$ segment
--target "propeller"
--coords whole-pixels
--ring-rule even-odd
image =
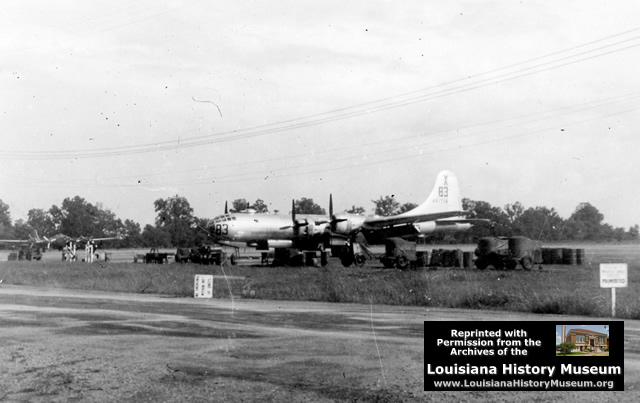
[[[228,214],[228,205],[227,203],[229,202],[225,201],[225,208],[224,213],[227,214]]]
[[[285,226],[279,228],[282,230],[286,229],[293,228],[295,236],[296,234],[297,236],[300,227],[308,226],[309,224],[305,218],[304,222],[300,222],[296,220],[295,207],[295,200],[292,200],[292,225]]]
[[[330,225],[329,229],[331,233],[337,232],[336,231],[337,225],[339,222],[343,222],[349,220],[346,218],[340,218],[336,217],[333,213],[333,209],[332,194],[330,194],[329,209],[329,220],[320,220],[315,222],[316,225],[324,224],[329,223]]]

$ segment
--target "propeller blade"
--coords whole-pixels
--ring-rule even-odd
[[[228,214],[228,205],[227,203],[229,202],[225,201],[225,208],[224,213],[227,214]]]
[[[329,209],[329,215],[330,219],[333,218],[333,207],[332,198],[332,194],[330,194]]]
[[[292,199],[292,220],[295,224],[295,200]]]

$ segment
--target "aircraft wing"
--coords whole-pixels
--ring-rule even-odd
[[[106,237],[98,238],[83,236],[79,236],[81,237],[74,238],[70,237],[66,237],[66,241],[73,241],[79,243],[81,243],[93,241],[101,241],[110,240],[121,239],[118,237]]]
[[[27,239],[25,240],[0,240],[0,243],[5,244],[27,244],[33,242],[32,240]]]
[[[447,212],[423,214],[406,216],[401,215],[388,217],[376,217],[368,218],[364,221],[363,226],[366,229],[371,230],[382,229],[388,227],[400,225],[412,224],[431,221],[444,222],[451,221],[451,223],[465,221],[465,219],[452,221],[443,219],[468,215],[470,212],[462,211],[450,211],[452,212]]]
[[[491,224],[492,221],[489,219],[445,219],[441,220],[436,220],[437,225],[446,225],[447,223],[456,224]]]
[[[86,238],[83,240],[90,241],[101,241],[110,240],[121,239],[118,237],[106,237],[102,238]]]

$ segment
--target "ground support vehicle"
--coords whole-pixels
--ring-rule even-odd
[[[8,261],[22,261],[24,260],[29,261],[35,260],[40,261],[42,257],[42,253],[39,248],[21,247],[16,251],[8,253]]]
[[[370,248],[365,237],[360,232],[354,236],[345,239],[343,244],[337,256],[339,257],[343,266],[348,268],[351,264],[355,264],[358,267],[363,267],[367,259],[374,259],[376,258]],[[337,245],[332,244],[331,248],[332,250],[332,256],[336,256],[335,251]]]
[[[300,250],[293,248],[276,248],[273,255],[272,266],[319,266],[317,265],[326,266],[328,263],[328,253],[322,250]],[[263,257],[262,264],[268,264],[268,254],[265,261],[264,255]]]
[[[197,256],[198,263],[205,265],[221,265],[226,259],[226,254],[221,247],[202,246],[197,250],[197,254],[193,257]],[[191,260],[195,262],[194,258]],[[192,253],[194,250],[192,248]]]
[[[405,240],[401,238],[393,237],[385,240],[385,254],[380,258],[380,262],[387,268],[395,267],[402,270],[408,269],[414,267],[417,260],[416,243]]]
[[[525,270],[531,270],[537,263],[541,269],[540,263],[542,263],[542,255],[539,243],[521,235],[509,238],[487,237],[480,239],[478,246],[474,252],[477,257],[475,264],[478,269],[483,270],[490,268],[498,270],[513,270],[519,265]]]
[[[177,250],[174,258],[176,263],[187,263],[190,261],[190,257],[192,252],[192,249],[188,248],[178,248]]]
[[[199,264],[208,265],[212,264],[221,265],[226,259],[226,252],[223,251],[221,247],[203,246],[197,248],[178,248],[175,255],[175,263],[186,263],[190,262]]]
[[[144,257],[144,262],[147,263],[157,263],[159,264],[168,263],[168,253],[160,253],[156,248],[152,248],[149,253],[145,254]]]

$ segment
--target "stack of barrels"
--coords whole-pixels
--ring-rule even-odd
[[[558,248],[542,248],[542,264],[559,265],[582,265],[584,262],[584,249]]]
[[[431,253],[427,252],[422,252],[423,259],[418,258],[418,265],[421,264],[420,260],[425,261],[424,266],[437,267],[447,267],[468,268],[472,268],[473,264],[473,252],[464,252],[459,249],[452,250],[440,249],[434,249]]]

